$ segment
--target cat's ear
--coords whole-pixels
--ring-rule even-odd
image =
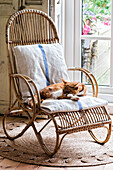
[[[66,84],[68,82],[66,81],[62,78],[63,83]]]

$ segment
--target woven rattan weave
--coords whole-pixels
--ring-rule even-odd
[[[59,42],[59,40],[56,29],[54,23],[50,17],[46,14],[40,11],[32,9],[26,9],[21,11],[17,12],[10,17],[7,23],[6,30],[6,40],[8,56],[9,70],[9,107],[3,118],[3,125],[4,131],[7,137],[11,140],[17,139],[17,138],[22,136],[29,127],[32,126],[36,136],[43,150],[49,155],[53,155],[57,152],[60,147],[63,140],[66,135],[75,132],[83,131],[87,130],[95,141],[101,144],[105,143],[109,140],[111,132],[111,119],[105,107],[103,106],[95,107],[90,109],[86,109],[78,111],[53,112],[44,111],[40,107],[40,96],[36,87],[35,83],[28,77],[24,75],[18,74],[17,71],[15,60],[13,53],[13,47],[19,45],[37,44],[42,43],[42,44],[55,43]],[[28,122],[25,126],[21,132],[14,136],[11,136],[10,129],[8,129],[7,118],[9,116],[19,115],[24,112],[28,117]],[[46,128],[52,121],[55,129],[56,137],[56,141],[55,148],[48,148],[43,140],[42,135],[43,132]],[[19,85],[19,79],[22,79],[25,83],[31,95],[33,102],[33,108],[31,108],[23,102],[22,97],[21,91]],[[91,83],[94,97],[97,97],[98,92],[98,88],[96,80],[92,74],[88,71],[82,68],[69,68],[68,71],[79,71],[84,73],[89,79]],[[94,134],[91,130],[100,127],[105,127],[107,130],[107,134],[104,140],[100,141]],[[40,130],[36,129],[35,122],[37,115],[47,115],[48,117],[47,122]],[[38,106],[36,106],[33,93],[30,84],[34,86],[36,93],[38,97]],[[12,101],[12,86],[15,93],[15,100]],[[12,124],[13,126],[13,121]]]

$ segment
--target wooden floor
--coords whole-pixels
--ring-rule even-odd
[[[0,156],[0,170],[6,170],[4,169],[13,170],[113,170],[113,162],[112,164],[108,164],[100,166],[83,167],[76,167],[70,168],[72,167],[68,168],[70,167],[63,168],[53,167],[47,167],[34,165],[26,164],[14,161],[4,158]],[[111,116],[112,118],[113,121],[113,116]]]
[[[100,166],[84,167],[79,167],[77,168],[78,167],[68,168],[69,167],[64,168],[52,167],[48,167],[33,165],[26,164],[18,162],[17,162],[10,160],[7,159],[0,156],[0,170],[6,170],[4,169],[13,170],[113,170],[113,164],[109,164]]]

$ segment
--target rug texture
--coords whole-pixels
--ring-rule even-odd
[[[102,145],[97,144],[91,137],[89,133],[87,131],[83,132],[74,133],[66,136],[64,139],[60,149],[52,158],[48,157],[41,148],[41,147],[32,129],[32,127],[30,127],[24,134],[23,136],[13,141],[8,140],[5,136],[2,129],[1,128],[0,135],[0,155],[9,159],[21,162],[40,165],[46,166],[65,167],[79,167],[100,165],[105,164],[112,163],[113,161],[113,136],[111,135],[110,139],[106,144]],[[52,130],[51,130],[53,127],[52,123],[51,125],[47,127],[44,133],[44,139],[47,143],[50,148],[52,148],[55,142],[54,134]],[[24,126],[25,122],[21,120],[19,123],[9,123],[9,130],[11,133],[11,135],[15,134],[21,130]],[[101,138],[105,135],[106,129],[102,129],[95,130],[95,133]],[[41,122],[40,122],[36,125],[39,130],[44,122],[45,121]]]

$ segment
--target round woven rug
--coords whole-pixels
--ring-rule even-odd
[[[95,142],[87,131],[85,132],[81,132],[68,135],[64,138],[63,142],[59,151],[52,157],[51,158],[47,156],[41,148],[32,129],[33,128],[29,128],[25,134],[21,137],[13,141],[8,140],[4,135],[2,130],[1,129],[0,138],[0,155],[9,159],[21,162],[40,165],[46,166],[65,167],[79,167],[100,165],[105,164],[112,163],[113,161],[113,136],[111,136],[109,141],[104,145],[100,145]],[[46,140],[48,144],[49,147],[53,147],[55,140],[53,134],[50,127],[47,127],[44,136],[44,140]],[[15,134],[16,133],[22,129],[24,125],[22,121],[18,123],[19,124],[15,123],[9,124],[14,128],[10,128],[11,134]],[[100,138],[104,136],[106,129],[102,129],[95,130],[98,134]],[[39,122],[37,128],[40,129],[42,125],[45,122]],[[53,125],[50,126],[53,127]]]

